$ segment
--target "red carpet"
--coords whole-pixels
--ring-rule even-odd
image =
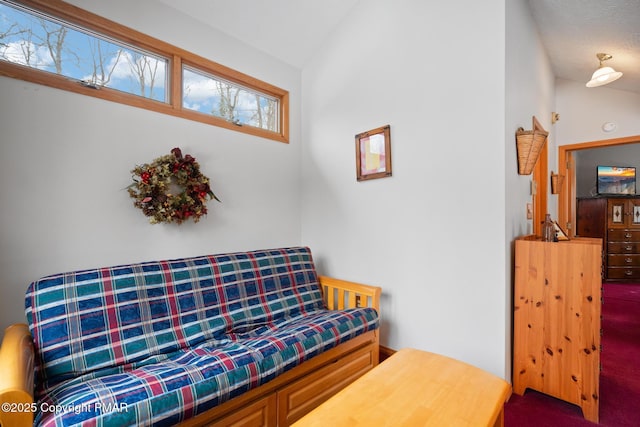
[[[600,379],[600,425],[608,427],[640,427],[640,284],[608,284],[603,284],[602,327],[603,331],[601,360],[602,368]],[[580,407],[528,389],[523,397],[513,394],[510,400],[505,406],[505,427],[577,427],[598,425],[584,419]]]

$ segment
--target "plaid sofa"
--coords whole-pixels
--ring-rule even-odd
[[[46,427],[75,425],[96,426],[169,426],[194,416],[266,382],[320,353],[378,326],[378,313],[369,307],[332,312],[325,309],[310,250],[304,246],[142,263],[66,273],[45,277],[31,284],[26,294],[26,316],[34,342],[36,360],[35,425]]]

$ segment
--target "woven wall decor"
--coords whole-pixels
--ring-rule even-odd
[[[538,159],[539,155],[547,140],[548,134],[542,127],[534,116],[533,119],[533,130],[524,130],[521,126],[516,133],[516,138],[518,162],[518,173],[521,175],[530,175],[532,172]]]

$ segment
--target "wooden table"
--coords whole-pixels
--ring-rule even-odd
[[[504,422],[503,406],[510,393],[510,386],[506,381],[481,369],[445,356],[413,349],[402,349],[311,412],[294,424],[295,427],[326,426],[338,427],[407,426],[502,426]]]

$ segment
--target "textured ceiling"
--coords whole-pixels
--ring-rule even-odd
[[[618,71],[624,72],[624,76],[604,87],[636,92],[640,92],[640,0],[528,0],[535,21],[551,62],[556,77],[587,83],[599,64],[595,54],[599,52],[611,54],[613,58],[605,63]]]
[[[528,0],[532,13],[556,76],[560,78],[586,83],[598,66],[596,53],[603,52],[614,56],[606,64],[624,73],[623,77],[605,87],[640,92],[640,0]],[[198,20],[278,58],[298,68],[302,68],[309,57],[359,0],[180,0],[157,0]]]

